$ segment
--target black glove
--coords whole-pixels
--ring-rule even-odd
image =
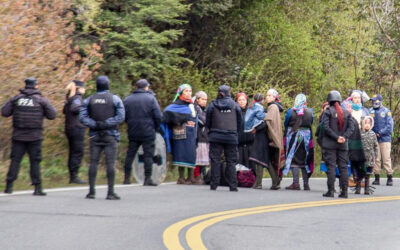
[[[105,130],[107,127],[105,122],[103,121],[97,121],[96,124],[96,129],[99,130]]]

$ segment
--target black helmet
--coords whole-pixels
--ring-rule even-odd
[[[334,90],[332,91],[330,91],[327,97],[327,102],[331,103],[332,102],[341,102],[342,100],[341,94],[338,91]]]

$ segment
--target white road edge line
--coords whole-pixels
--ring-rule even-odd
[[[45,192],[49,193],[58,192],[71,191],[75,191],[88,190],[88,185],[84,185],[86,186],[73,187],[55,188],[48,189],[44,189]],[[33,190],[25,190],[21,191],[16,191],[11,194],[0,193],[0,197],[9,196],[13,196],[31,194],[33,193]],[[142,186],[142,184],[130,184],[128,185],[118,184],[113,187],[118,188],[137,187]],[[108,188],[108,185],[98,185],[97,184],[96,189],[104,189]],[[162,185],[169,185],[177,183],[175,182],[169,182],[165,183],[160,184]]]
[[[44,189],[44,191],[50,193],[55,192],[74,191],[87,190],[88,186],[86,184],[85,186],[73,187],[56,188],[48,189]],[[11,194],[0,193],[0,197],[9,196],[15,196],[19,195],[32,194],[33,190],[34,189],[30,190],[16,191]],[[130,184],[128,185],[118,184],[114,186],[117,188],[134,187],[143,186],[140,184]],[[109,186],[105,185],[100,185],[96,186],[96,189],[105,189]],[[165,183],[160,184],[162,185],[169,185],[176,184],[176,182],[167,182]],[[323,179],[326,180],[326,178],[322,177],[317,177],[313,178],[313,177],[309,179],[319,180]],[[282,179],[293,179],[290,177],[286,177]],[[263,180],[268,180],[272,178],[270,178],[263,178]],[[395,179],[400,179],[400,178],[392,178]]]

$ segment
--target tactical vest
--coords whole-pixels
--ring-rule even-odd
[[[214,107],[212,115],[212,126],[210,126],[214,129],[225,130],[230,131],[237,132],[237,115],[233,105],[230,109],[220,110],[218,108]]]
[[[115,116],[115,109],[113,101],[113,94],[109,93],[104,93],[102,94],[98,93],[93,95],[90,99],[89,106],[89,117],[96,121],[103,121],[107,120],[107,119]],[[114,126],[108,129],[114,130],[118,128],[117,126]]]
[[[44,113],[43,108],[39,102],[39,98],[34,95],[25,95],[21,94],[21,96],[14,102],[13,121],[13,127],[23,129],[39,129],[43,128],[43,121]]]
[[[310,109],[306,108],[304,111],[304,115],[301,118],[302,120],[300,124],[299,123],[299,128],[310,128],[312,127],[313,119]],[[296,117],[297,115],[294,109],[292,109],[291,118],[288,123],[288,127],[292,127],[296,125]]]

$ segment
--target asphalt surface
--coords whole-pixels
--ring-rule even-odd
[[[289,191],[285,190],[271,191],[267,189],[271,184],[270,180],[264,179],[264,190],[255,190],[241,187],[238,193],[228,191],[228,187],[219,187],[217,191],[210,191],[208,186],[192,186],[169,184],[156,187],[146,187],[134,185],[116,187],[116,191],[121,197],[120,201],[105,200],[106,189],[98,189],[95,201],[84,199],[87,192],[87,187],[70,190],[54,190],[45,197],[36,197],[31,195],[31,191],[14,195],[0,195],[0,249],[165,249],[163,241],[163,232],[170,225],[193,216],[232,209],[309,201],[328,200],[321,195],[326,189],[326,179],[310,179],[311,191]],[[243,216],[226,220],[206,228],[202,235],[203,244],[209,249],[368,249],[400,249],[400,201],[385,201],[381,202],[337,205],[326,207],[313,207]],[[394,187],[378,186],[373,197],[400,195],[400,179],[394,179]],[[185,230],[179,233],[183,246],[187,248],[185,241]],[[362,198],[367,196],[350,194],[350,198]],[[284,187],[291,183],[287,178],[280,186]]]

